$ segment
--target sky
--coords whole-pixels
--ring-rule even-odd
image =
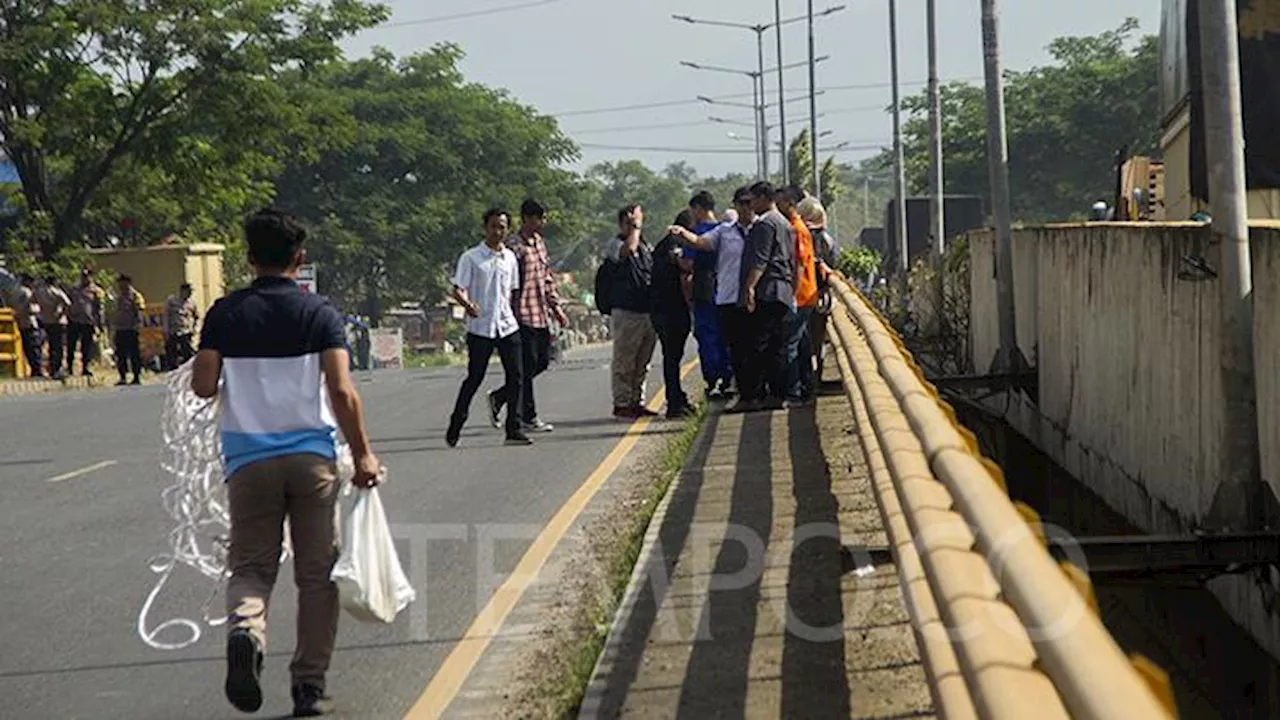
[[[461,66],[468,80],[507,89],[514,98],[556,118],[566,133],[583,147],[578,169],[598,162],[637,158],[656,169],[684,160],[705,176],[755,171],[751,110],[698,102],[699,95],[751,104],[752,82],[748,77],[681,67],[682,61],[753,71],[757,68],[756,35],[749,30],[691,25],[671,19],[673,14],[750,24],[773,22],[774,2],[768,0],[499,0],[384,0],[394,13],[387,25],[364,32],[343,44],[348,56],[359,57],[378,46],[404,56],[446,41],[460,45],[467,55]],[[814,0],[815,12],[844,3],[847,9],[817,21],[816,54],[831,58],[817,66],[817,87],[829,89],[818,98],[819,132],[832,131],[819,148],[848,143],[839,158],[854,163],[890,141],[893,123],[883,109],[891,104],[888,0]],[[1004,0],[1000,3],[1002,56],[1006,69],[1021,70],[1050,62],[1045,48],[1056,36],[1093,34],[1117,27],[1126,17],[1137,17],[1144,33],[1159,33],[1160,0]],[[980,0],[938,0],[941,80],[983,82]],[[919,93],[927,76],[925,0],[898,0],[900,70],[904,96]],[[808,59],[807,23],[799,22],[783,28],[784,65]],[[783,74],[788,99],[808,93],[808,72],[803,67]],[[789,138],[809,122],[807,101],[787,104]],[[807,0],[781,0],[783,19],[806,14]],[[776,66],[776,40],[770,31],[765,42],[765,68]],[[771,102],[777,99],[777,74],[771,74],[766,88]],[[612,112],[613,108],[660,103],[663,107]],[[746,124],[740,126],[709,121],[709,115]],[[778,124],[772,110],[769,124]]]

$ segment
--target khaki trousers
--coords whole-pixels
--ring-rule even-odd
[[[338,535],[336,509],[338,482],[335,464],[317,455],[301,454],[268,459],[250,464],[233,474],[228,481],[230,525],[229,580],[226,602],[229,629],[247,629],[257,638],[265,652],[268,604],[280,565],[284,519],[289,518],[295,579],[298,590],[297,644],[290,670],[294,684],[307,683],[323,689],[335,641],[339,610],[337,590],[329,576],[338,556]]]
[[[613,348],[612,361],[612,387],[613,403],[615,407],[637,407],[643,403],[645,383],[657,340],[655,331],[649,314],[629,311],[614,308],[611,315],[611,327]]]

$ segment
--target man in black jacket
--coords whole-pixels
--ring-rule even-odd
[[[615,417],[620,420],[631,420],[656,414],[644,407],[644,386],[656,343],[656,336],[650,316],[653,261],[652,252],[642,238],[644,213],[639,205],[628,205],[618,212],[619,233],[609,244],[606,261],[614,263],[611,275],[611,331],[613,344],[612,365],[612,392]]]
[[[694,412],[681,385],[681,366],[685,349],[692,327],[689,304],[685,290],[685,280],[694,270],[694,261],[684,257],[680,236],[669,232],[654,250],[651,291],[651,318],[662,349],[664,378],[667,400],[667,417],[672,419],[690,416]],[[694,218],[691,210],[685,210],[676,217],[675,225],[688,231],[694,227]]]
[[[779,213],[775,199],[776,191],[770,183],[761,182],[751,187],[752,207],[758,217],[750,231],[742,262],[743,279],[742,300],[752,332],[749,355],[741,371],[739,400],[732,411],[740,412],[781,407],[787,388],[787,329],[790,318],[795,312],[795,237],[790,222]]]

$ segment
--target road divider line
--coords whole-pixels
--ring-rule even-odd
[[[434,719],[442,716],[458,693],[485,651],[523,595],[540,573],[552,553],[569,529],[605,482],[617,469],[651,423],[652,418],[641,418],[633,423],[607,456],[550,520],[530,546],[514,570],[496,591],[443,663],[425,690],[405,716],[407,720]],[[660,409],[665,399],[666,389],[664,385],[646,406],[655,412]],[[682,378],[688,375],[699,362],[695,359],[685,364],[680,372]]]
[[[110,460],[101,462],[73,471],[47,479],[46,483],[58,483],[84,476],[96,471],[117,465],[119,461],[113,460]]]

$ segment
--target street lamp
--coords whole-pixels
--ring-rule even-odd
[[[754,112],[760,107],[759,105],[720,100],[704,95],[697,95],[696,99],[707,104],[728,106],[751,110]],[[808,95],[795,96],[786,100],[787,104],[791,104],[808,100]],[[765,109],[771,108],[777,106],[776,101],[762,104]],[[881,110],[883,106],[871,106],[867,109]],[[815,93],[818,95],[824,95],[826,90]]]
[[[779,102],[783,138],[785,143],[785,108],[783,80],[781,30],[783,26],[810,19],[810,14],[785,19],[781,18],[780,3],[775,1],[775,18],[773,23],[753,24],[696,18],[686,15],[672,15],[673,19],[693,25],[702,25],[747,30],[755,33],[757,41],[758,68],[755,76],[759,88],[756,94],[758,122],[761,127],[765,125],[763,101],[766,94],[765,85],[764,46],[764,34],[771,29],[777,29]],[[758,132],[763,175],[768,178],[768,145],[765,132]],[[825,17],[844,10],[847,6],[839,5],[824,10],[812,17]],[[787,178],[788,171],[784,164],[784,182]]]

